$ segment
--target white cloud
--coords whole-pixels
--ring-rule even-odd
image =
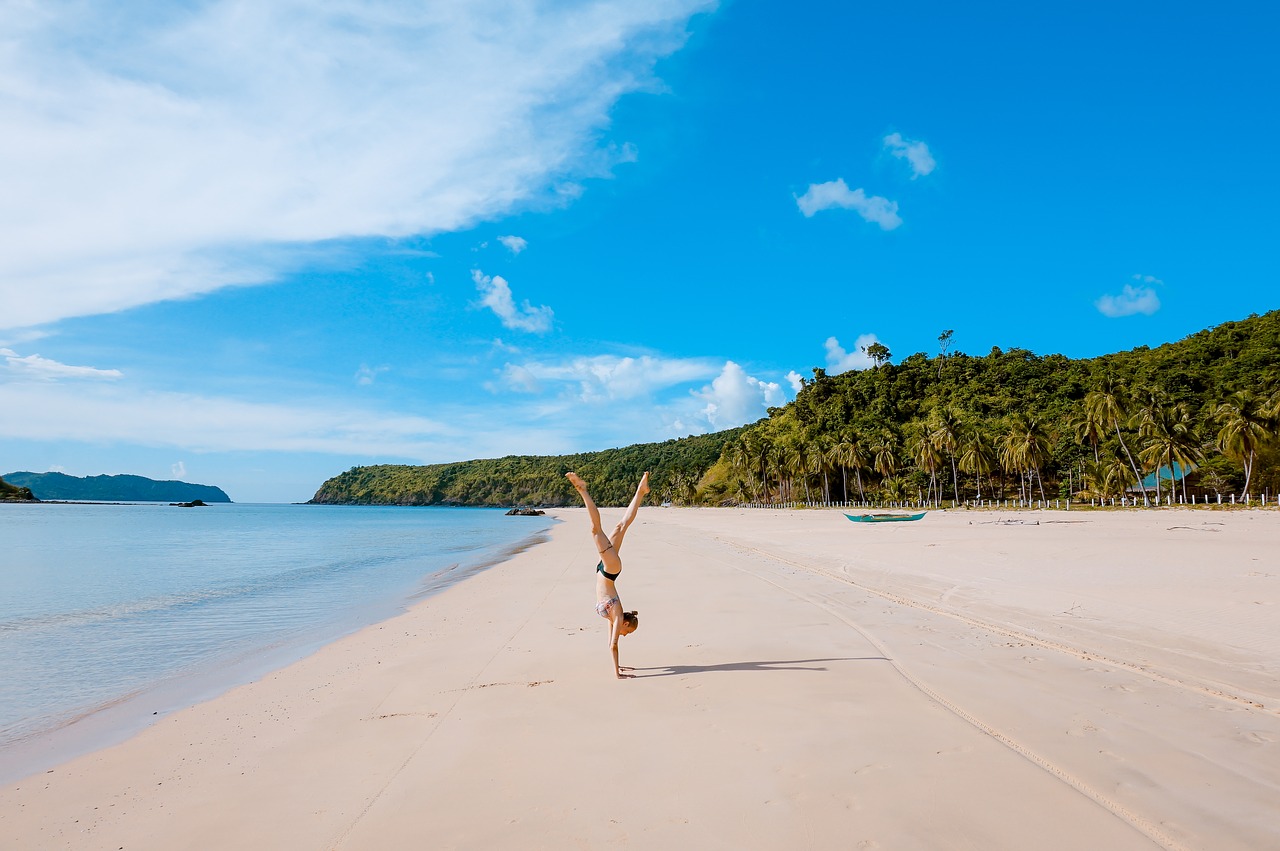
[[[92,367],[67,365],[38,355],[20,356],[11,349],[0,348],[0,355],[5,361],[5,373],[22,378],[51,382],[68,379],[115,380],[122,377],[123,373],[115,369],[100,369]]]
[[[857,338],[852,351],[846,352],[835,336],[829,337],[825,342],[827,370],[829,374],[838,374],[852,370],[862,370],[875,365],[862,349],[880,341],[875,334],[863,334]]]
[[[787,373],[785,377],[792,390],[793,394],[798,394],[803,388],[803,377],[797,372],[793,370]]]
[[[171,465],[171,474],[174,480],[182,480],[186,475],[185,463],[181,460]]]
[[[614,164],[634,158],[634,150],[598,141],[614,104],[626,92],[653,88],[652,63],[680,47],[690,15],[713,7],[711,0],[602,0],[588,4],[499,4],[469,0],[371,0],[367,3],[223,0],[158,7],[126,0],[1,4],[0,187],[0,327],[19,328],[268,280],[309,260],[300,247],[354,236],[429,234],[455,230],[524,206],[564,204],[581,192],[581,179],[607,175]]]
[[[414,458],[439,457],[442,445],[462,457],[468,439],[475,439],[466,427],[405,414],[340,406],[330,407],[254,402],[190,394],[138,392],[121,385],[68,385],[36,382],[0,384],[0,410],[22,410],[23,417],[0,417],[0,438],[52,441],[72,440],[103,444],[172,447],[191,452],[250,451],[310,452],[347,455],[389,455]]]
[[[1094,303],[1099,312],[1110,318],[1117,318],[1137,314],[1152,315],[1160,308],[1161,303],[1155,291],[1149,287],[1141,286],[1125,285],[1119,295],[1104,294]]]
[[[1153,284],[1164,285],[1162,280],[1150,275],[1136,274],[1132,276],[1133,280],[1146,284]]]
[[[883,144],[895,157],[907,160],[913,172],[912,179],[929,174],[935,169],[936,163],[926,143],[922,141],[906,139],[896,132],[884,137]]]
[[[361,364],[354,377],[358,385],[363,386],[372,385],[376,380],[379,374],[389,371],[390,367],[385,365],[381,365],[376,367],[371,367],[366,364]]]
[[[879,196],[867,196],[862,188],[850,190],[842,178],[821,184],[811,184],[805,194],[796,197],[797,206],[807,218],[820,211],[835,208],[852,209],[866,221],[878,224],[884,230],[893,230],[903,223],[897,212],[899,204]]]
[[[600,355],[572,358],[559,362],[529,362],[521,364],[506,363],[501,373],[501,384],[509,389],[530,393],[540,392],[547,384],[573,388],[571,394],[580,401],[595,402],[641,398],[677,385],[715,376],[715,362],[705,359],[681,359],[646,356],[630,357]]]
[[[528,244],[526,240],[521,237],[512,235],[498,237],[498,241],[506,247],[513,255],[517,255],[527,248]]]
[[[524,300],[521,306],[517,307],[508,282],[500,276],[486,276],[479,270],[472,270],[472,278],[482,296],[481,305],[490,308],[498,317],[506,328],[534,333],[544,333],[551,329],[554,314],[549,306],[533,307],[528,300]]]
[[[786,401],[779,383],[766,382],[749,375],[735,362],[727,361],[720,373],[709,385],[692,394],[704,404],[700,414],[713,430],[719,430],[735,427],[758,419],[766,414],[768,407],[780,405]]]

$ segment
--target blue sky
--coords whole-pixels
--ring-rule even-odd
[[[1087,356],[1179,339],[1204,327],[1280,307],[1277,13],[1266,3],[1019,3],[523,2],[212,2],[169,5],[114,3],[0,4],[0,371],[0,470],[129,473],[221,485],[237,501],[303,501],[328,477],[355,465],[586,451],[732,427],[792,398],[797,377],[865,367],[860,347],[880,340],[895,356],[936,351],[939,332],[954,328],[954,349],[981,355],[996,346]]]

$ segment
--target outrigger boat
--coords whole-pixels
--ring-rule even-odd
[[[856,522],[866,522],[870,523],[881,522],[895,522],[914,521],[919,520],[924,517],[927,512],[919,512],[921,513],[907,515],[897,514],[870,514],[854,515],[848,514],[844,515],[851,521]]]

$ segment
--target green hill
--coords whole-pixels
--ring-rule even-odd
[[[1280,310],[1201,331],[1177,342],[1085,359],[995,348],[986,356],[913,354],[899,362],[831,377],[818,368],[794,401],[743,433],[704,483],[704,490],[757,499],[842,497],[847,477],[855,494],[859,478],[869,498],[891,501],[922,498],[1016,497],[1121,496],[1147,474],[1163,468],[1166,489],[1172,465],[1196,467],[1191,483],[1202,493],[1276,493],[1280,485],[1277,433],[1280,422]]]
[[[7,474],[4,478],[14,485],[26,487],[42,500],[188,502],[198,499],[208,503],[231,503],[227,494],[217,487],[176,481],[159,481],[135,475],[105,475],[86,477],[76,477],[54,472],[46,473],[17,472]]]
[[[29,488],[15,486],[0,478],[0,502],[25,502],[38,501],[31,492]]]
[[[720,457],[724,444],[739,437],[742,428],[717,433],[581,454],[561,456],[518,456],[422,466],[387,465],[356,467],[325,482],[310,502],[316,504],[442,505],[505,506],[521,504],[553,506],[577,504],[577,496],[564,478],[564,473],[574,469],[590,483],[593,497],[601,506],[626,505],[642,472],[649,469],[655,499],[691,497],[705,471]]]

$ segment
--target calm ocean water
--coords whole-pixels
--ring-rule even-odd
[[[508,517],[497,509],[413,508],[262,505],[218,505],[190,510],[154,504],[0,505],[0,763],[30,742],[136,695],[168,689],[195,699],[300,657],[321,644],[396,613],[413,598],[534,542],[552,522],[546,518]]]

